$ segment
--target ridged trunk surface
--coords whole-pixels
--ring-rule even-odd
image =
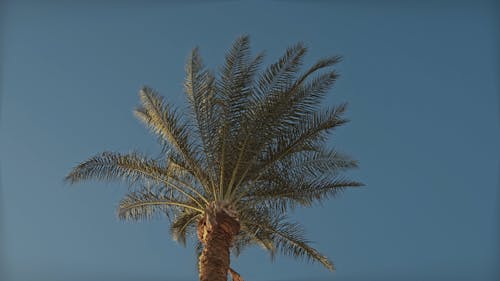
[[[200,281],[227,281],[227,277],[230,263],[230,249],[233,238],[239,231],[240,225],[237,220],[222,209],[216,208],[211,209],[206,211],[205,217],[198,223],[198,238],[203,243],[204,247],[199,260],[199,275]]]

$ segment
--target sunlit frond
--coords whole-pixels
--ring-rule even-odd
[[[217,151],[216,144],[216,136],[221,125],[221,111],[222,109],[217,100],[216,93],[215,77],[211,71],[204,69],[203,63],[199,53],[198,48],[194,48],[186,64],[186,77],[184,85],[184,92],[186,93],[194,123],[193,127],[199,138],[203,152],[202,158],[204,158],[210,184],[215,187],[218,173],[215,151]]]
[[[124,180],[132,185],[136,185],[140,183],[162,185],[166,186],[173,192],[180,193],[196,202],[208,202],[207,198],[202,193],[195,185],[181,180],[182,176],[179,173],[178,168],[172,163],[165,164],[152,159],[149,159],[137,153],[124,154],[109,152],[104,152],[85,161],[77,166],[66,176],[65,180],[71,183],[76,183],[81,181],[94,179],[107,181],[116,180]]]
[[[132,220],[148,219],[160,214],[167,214],[167,216],[182,210],[188,210],[194,212],[202,213],[204,211],[192,201],[173,198],[165,189],[151,188],[145,187],[140,190],[128,193],[121,201],[118,210],[118,215],[119,219]]]
[[[151,181],[157,183],[164,183],[168,178],[167,168],[165,164],[152,159],[149,159],[144,156],[137,153],[125,154],[110,152],[105,152],[88,159],[77,166],[66,176],[65,180],[73,184],[85,180],[89,180],[93,179],[109,181],[114,180],[125,180],[131,183],[135,183],[141,180]]]
[[[142,121],[151,128],[152,131],[160,136],[181,155],[195,172],[200,181],[206,184],[207,178],[198,159],[199,152],[194,144],[190,139],[191,134],[186,123],[182,121],[180,114],[167,103],[164,102],[162,97],[152,89],[148,87],[144,87],[140,92],[142,106],[134,111],[135,115]]]

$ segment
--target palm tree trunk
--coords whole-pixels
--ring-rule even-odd
[[[203,243],[204,247],[199,259],[199,275],[200,281],[227,281],[227,275],[229,270],[230,260],[230,249],[233,238],[239,232],[240,226],[238,220],[231,216],[226,211],[216,208],[211,208],[206,211],[204,218],[199,221],[198,228],[198,238]]]

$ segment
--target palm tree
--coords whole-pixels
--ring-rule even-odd
[[[308,207],[345,189],[363,185],[342,175],[342,171],[357,167],[357,162],[344,154],[325,146],[327,134],[348,121],[343,116],[346,109],[346,103],[326,109],[320,108],[321,100],[334,83],[338,75],[331,67],[341,60],[338,56],[327,57],[318,61],[304,72],[298,73],[307,49],[301,42],[289,48],[280,59],[263,71],[258,71],[263,59],[263,53],[251,57],[248,36],[242,36],[235,41],[225,58],[225,62],[217,77],[203,66],[197,47],[193,50],[187,62],[184,89],[190,105],[189,115],[185,115],[166,102],[156,91],[144,86],[139,93],[141,104],[133,113],[159,137],[164,146],[161,159],[152,159],[138,153],[125,154],[106,152],[95,156],[77,166],[67,175],[66,180],[72,183],[93,179],[104,180],[126,180],[133,188],[120,202],[118,212],[119,219],[132,220],[147,219],[159,214],[164,215],[170,220],[171,233],[176,240],[185,245],[187,237],[197,234],[199,254],[199,277],[201,281],[227,281],[228,271],[234,280],[241,280],[240,275],[230,268],[230,250],[237,256],[247,246],[259,244],[273,256],[276,252],[320,263],[330,270],[335,270],[330,260],[308,244],[300,225],[288,219],[287,211],[297,206]]]

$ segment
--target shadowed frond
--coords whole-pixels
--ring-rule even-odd
[[[334,197],[347,188],[352,187],[359,187],[364,185],[359,182],[353,181],[343,177],[324,178],[312,179],[294,179],[288,178],[275,174],[272,180],[259,184],[248,193],[244,197],[254,204],[277,210],[284,213],[288,208],[293,208],[298,205],[309,207],[314,203],[318,203],[327,198]]]
[[[229,52],[226,54],[225,63],[221,70],[221,73],[217,88],[218,94],[222,109],[221,114],[221,121],[218,133],[215,137],[216,141],[216,151],[212,154],[216,155],[219,168],[219,175],[218,179],[220,196],[224,198],[227,189],[231,184],[231,176],[238,161],[238,153],[233,153],[241,145],[237,137],[243,128],[242,125],[242,119],[248,107],[248,103],[253,94],[253,82],[254,78],[263,58],[263,54],[258,55],[252,59],[250,55],[248,36],[242,36],[236,40]]]
[[[296,76],[300,66],[301,66],[303,58],[307,51],[307,49],[303,43],[298,43],[288,48],[283,56],[275,63],[270,65],[259,77],[255,92],[257,93],[252,98],[255,104],[264,104],[264,97],[269,101],[275,100],[277,96],[283,91],[283,85],[289,85],[290,81]]]
[[[347,122],[342,116],[346,108],[345,103],[330,110],[326,110],[322,112],[317,112],[310,114],[303,118],[296,124],[288,128],[287,131],[275,135],[273,141],[264,148],[260,150],[256,159],[250,162],[251,165],[247,165],[247,171],[240,180],[241,186],[246,182],[258,181],[263,174],[271,167],[280,161],[286,160],[298,153],[306,151],[317,151],[321,146],[327,133],[331,130]]]
[[[302,258],[312,262],[319,262],[328,269],[332,271],[335,269],[333,263],[325,256],[309,245],[310,242],[305,238],[303,229],[297,223],[285,222],[281,221],[280,223],[275,223],[274,225],[264,224],[261,225],[264,231],[268,231],[272,234],[272,238],[277,249],[284,255],[296,258]]]
[[[315,115],[323,96],[333,84],[339,75],[334,71],[330,71],[315,78],[310,81],[305,80],[316,71],[335,64],[339,61],[339,57],[327,58],[315,64],[305,73],[298,78],[295,82],[291,83],[290,79],[298,69],[301,57],[305,52],[305,48],[299,44],[293,48],[289,49],[287,53],[278,63],[271,67],[267,76],[279,78],[273,79],[264,79],[260,82],[268,87],[261,86],[261,90],[265,88],[271,91],[260,98],[258,94],[254,95],[241,125],[242,129],[236,141],[241,144],[234,149],[239,156],[232,174],[230,188],[234,182],[238,186],[251,177],[253,170],[259,165],[257,160],[265,149],[274,146],[277,140],[282,137],[296,136],[300,127],[304,127],[304,121],[313,118],[318,119]],[[279,69],[284,66],[290,57],[293,62],[288,70],[284,70],[286,83],[280,83],[279,74]],[[335,112],[340,115],[342,106]],[[270,87],[269,83],[274,84]]]
[[[342,58],[341,56],[330,56],[332,57],[327,57],[319,60],[312,66],[303,74],[298,78],[296,83],[295,84],[299,85],[311,75],[319,70],[332,66],[340,62],[341,62]]]
[[[315,105],[318,105],[323,96],[338,76],[335,71],[331,71],[316,78],[310,83],[305,80],[312,74],[321,69],[332,65],[339,61],[338,57],[328,58],[317,63],[306,72],[294,81],[293,81],[306,49],[300,43],[292,48],[291,47],[276,65],[281,66],[290,59],[291,68],[283,68],[284,75],[278,71],[277,78],[269,81],[265,79],[259,83],[267,86],[261,88],[262,95],[253,95],[256,97],[249,110],[252,114],[248,116],[248,123],[258,125],[252,130],[248,130],[251,135],[260,136],[257,138],[264,145],[284,128],[291,124],[294,124],[301,116],[312,113]]]
[[[263,247],[270,252],[272,258],[274,258],[274,252],[279,251],[282,255],[291,256],[297,258],[302,258],[314,262],[318,262],[330,270],[334,270],[334,266],[329,259],[310,246],[310,242],[305,237],[304,229],[297,223],[289,222],[286,216],[272,211],[268,209],[256,209],[248,210],[248,208],[242,218],[241,223],[253,232],[246,235],[253,237],[259,236],[265,238],[269,245]]]
[[[273,173],[292,175],[296,178],[318,178],[326,176],[333,176],[349,169],[353,169],[358,167],[358,162],[352,159],[348,156],[333,149],[327,149],[319,147],[314,147],[314,149],[309,150],[305,150],[291,154],[285,158],[277,161],[265,171],[263,176],[259,179],[269,178],[273,179]]]
[[[269,232],[262,231],[262,229],[259,225],[261,221],[271,220],[274,215],[279,215],[272,210],[259,208],[256,204],[248,203],[244,201],[240,201],[240,216],[239,216],[241,227],[240,233],[236,238],[235,246],[239,248],[235,249],[235,252],[239,254],[245,247],[253,245],[258,245],[269,253],[272,259],[275,259],[276,247]],[[243,244],[246,241],[248,245]]]
[[[264,249],[264,250],[268,251],[272,259],[274,259],[276,250],[270,235],[266,232],[261,231],[259,227],[253,223],[248,222],[249,219],[242,219],[240,222],[242,228],[239,235],[236,236],[232,248],[234,256],[239,256],[244,249],[253,245],[258,245]]]
[[[175,241],[179,242],[184,246],[186,245],[186,241],[188,236],[194,234],[196,224],[201,215],[201,213],[197,211],[191,210],[184,210],[177,216],[176,216],[170,226],[170,231]]]

